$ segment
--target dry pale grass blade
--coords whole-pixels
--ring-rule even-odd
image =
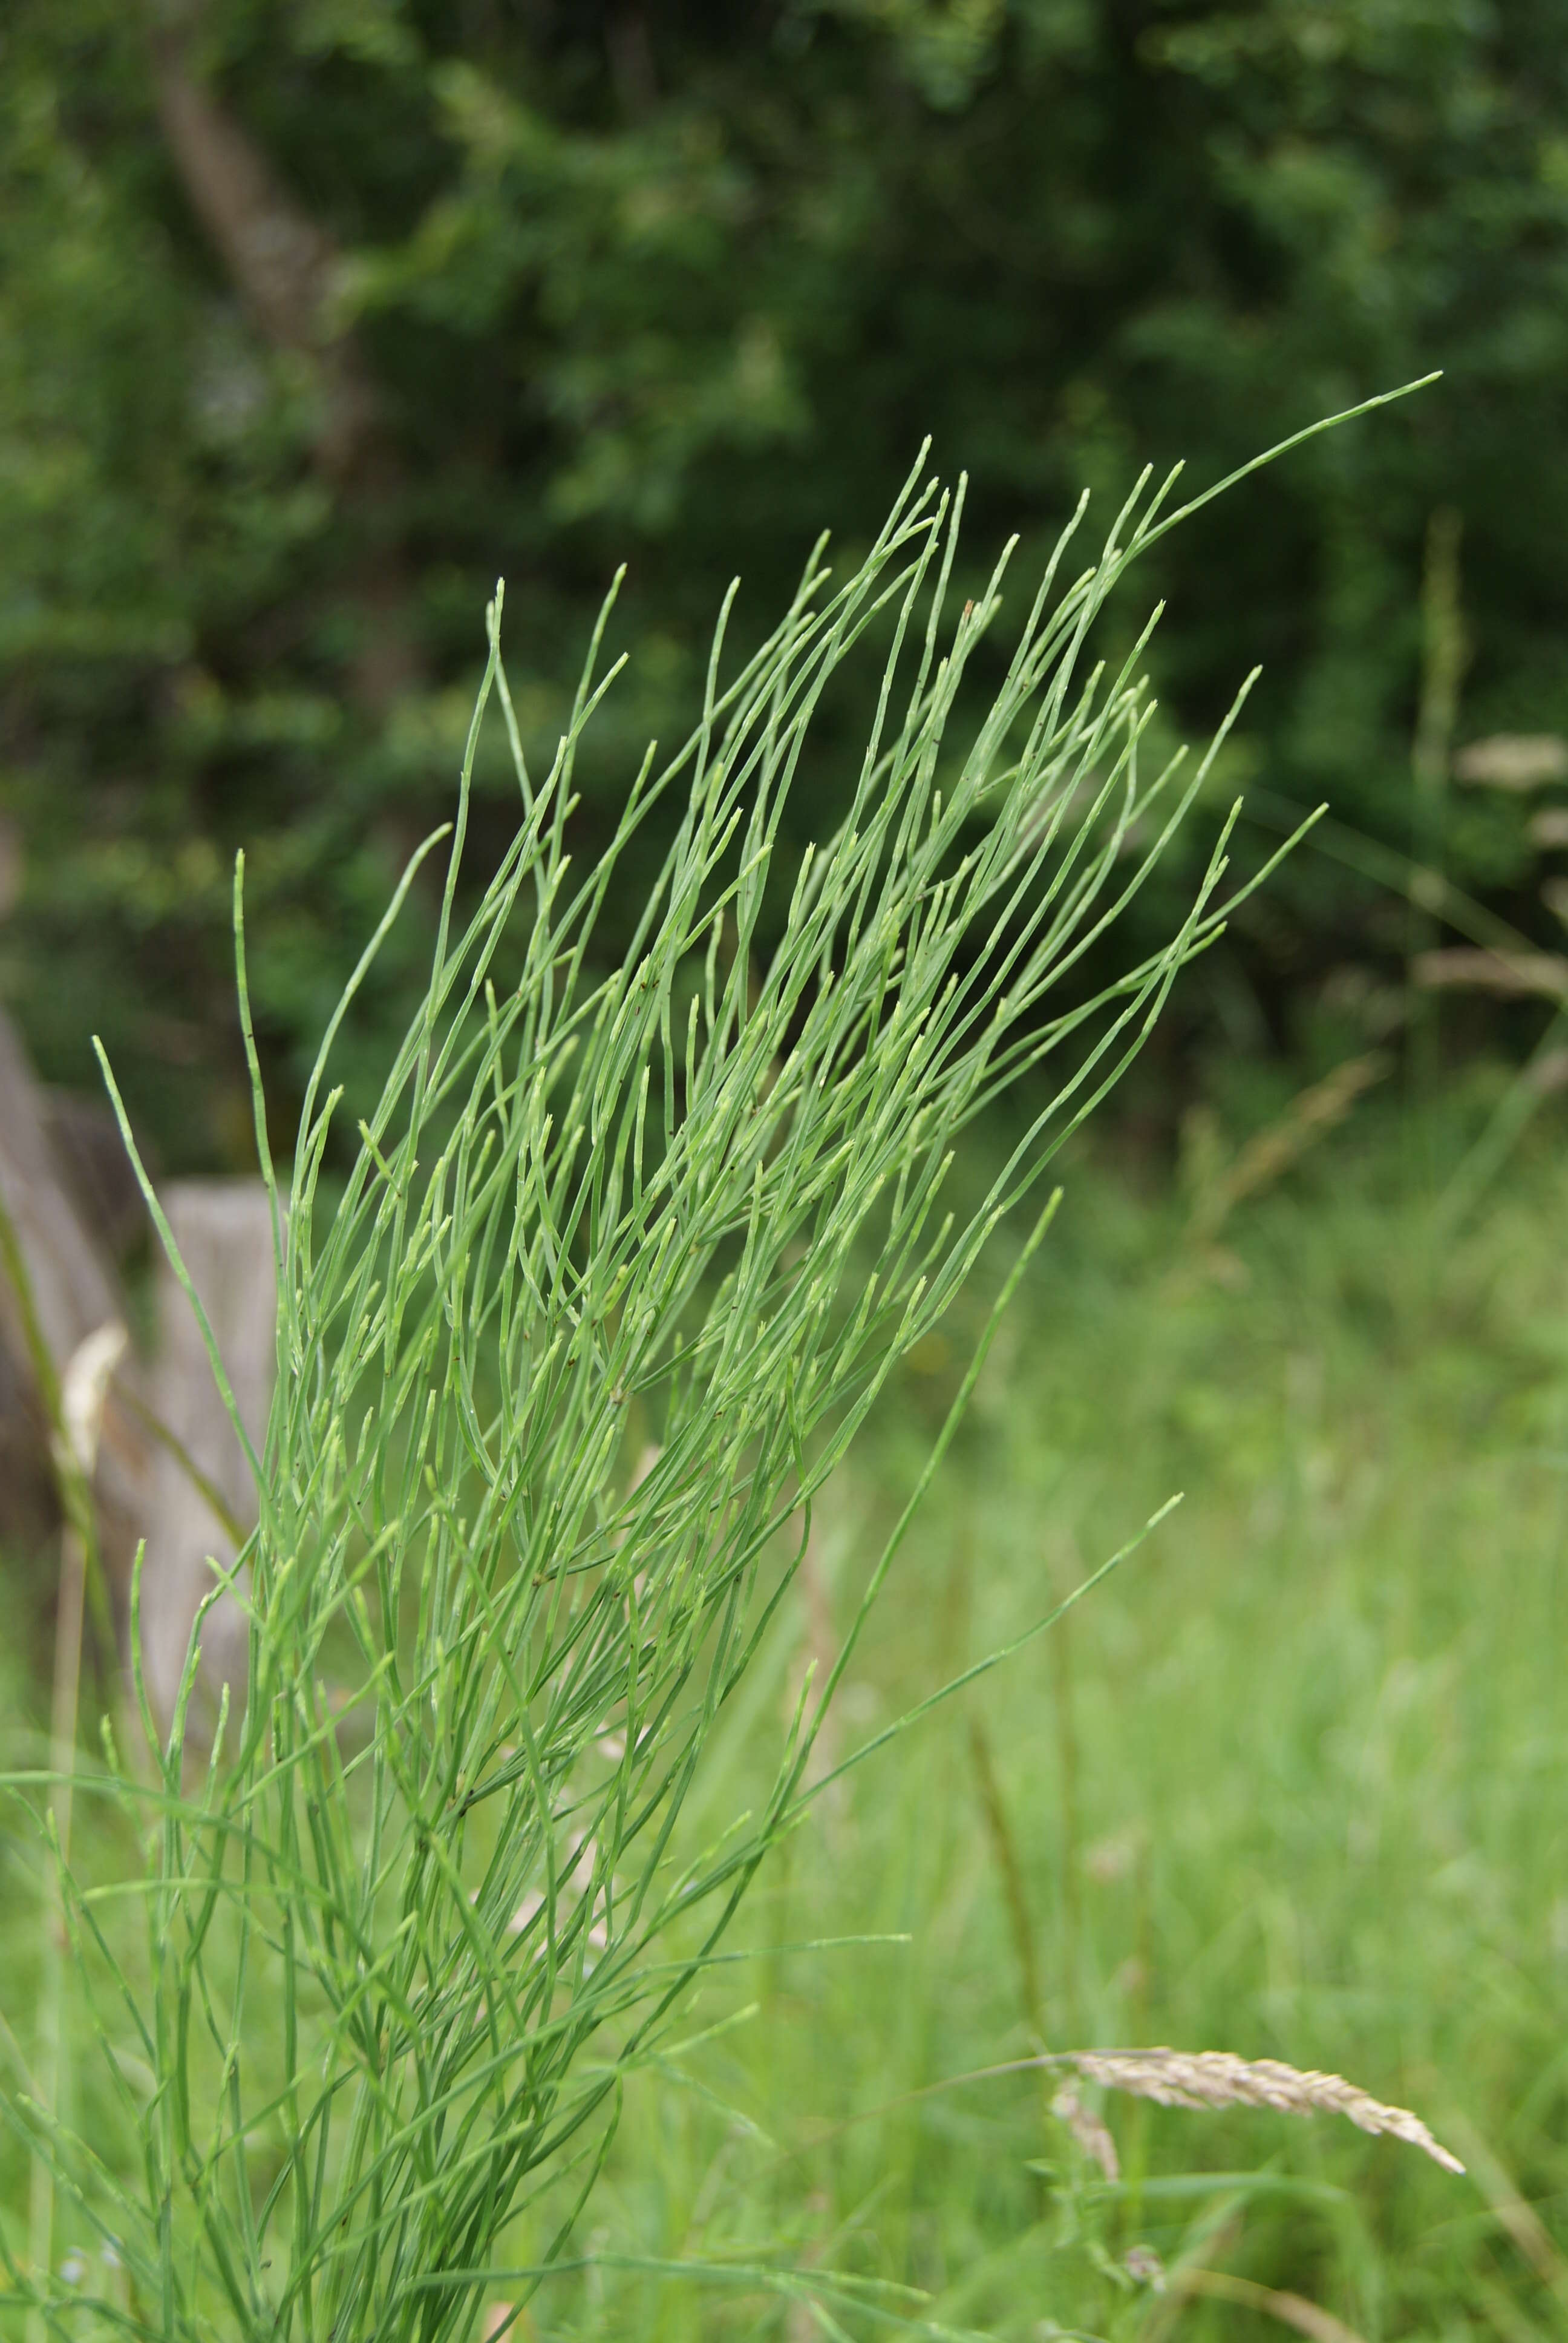
[[[1468,2119],[1456,2114],[1455,2120],[1477,2185],[1501,2227],[1564,2309],[1568,2311],[1568,2260],[1533,2207],[1523,2196],[1515,2181],[1489,2143]]]
[[[104,1411],[109,1384],[129,1342],[126,1330],[118,1321],[109,1321],[86,1336],[72,1353],[60,1383],[60,1435],[67,1450],[69,1463],[85,1482],[90,1482],[96,1463]]]
[[[1505,997],[1536,996],[1568,1001],[1568,960],[1558,954],[1453,947],[1418,953],[1411,966],[1415,983],[1424,990],[1452,989],[1477,990]]]
[[[506,2301],[491,2303],[484,2312],[483,2343],[503,2343],[503,2338],[510,2338],[510,2343],[524,2343],[535,2331],[527,2312]]]
[[[1051,2112],[1065,2123],[1080,2148],[1099,2166],[1108,2182],[1116,2183],[1120,2177],[1119,2156],[1112,2137],[1097,2114],[1083,2105],[1075,2087],[1069,2082],[1057,2092],[1051,2103]]]
[[[1263,2313],[1311,2339],[1311,2343],[1364,2343],[1358,2332],[1306,2298],[1224,2272],[1191,2268],[1173,2274],[1171,2280],[1172,2290],[1182,2296],[1201,2295],[1241,2304]]]
[[[1503,734],[1471,743],[1454,756],[1452,768],[1454,779],[1466,784],[1525,793],[1546,783],[1568,778],[1568,742],[1556,735],[1513,735]]]
[[[1557,1049],[1544,1052],[1527,1066],[1521,1079],[1527,1091],[1536,1097],[1551,1096],[1568,1087],[1568,1049]]]
[[[1340,2076],[1311,2070],[1299,2070],[1275,2059],[1248,2060],[1230,2052],[1182,2052],[1161,2046],[1142,2050],[1070,2053],[1071,2064],[1085,2080],[1166,2106],[1201,2110],[1238,2105],[1305,2116],[1323,2112],[1342,2115],[1368,2134],[1387,2135],[1418,2147],[1446,2169],[1459,2174],[1465,2168],[1411,2111],[1381,2103]]]
[[[1197,1201],[1193,1215],[1194,1233],[1211,1239],[1237,1204],[1275,1184],[1319,1139],[1345,1121],[1359,1097],[1390,1071],[1394,1061],[1386,1051],[1373,1051],[1346,1061],[1301,1092],[1278,1119],[1247,1142]],[[1472,957],[1490,961],[1499,956],[1482,953]]]

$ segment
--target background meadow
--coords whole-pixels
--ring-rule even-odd
[[[1059,1629],[847,1778],[764,1876],[741,1933],[761,1946],[819,1933],[908,1932],[908,1945],[756,1956],[733,1982],[743,2022],[688,2062],[689,2087],[639,2086],[594,2216],[600,2249],[662,2257],[747,2253],[782,2229],[804,2256],[923,2287],[951,2325],[1027,2338],[1128,2317],[1130,2333],[1268,2334],[1316,2303],[1362,2336],[1553,2334],[1563,2315],[1564,1913],[1561,1650],[1565,1503],[1561,1161],[1543,1146],[1479,1225],[1439,1256],[1422,1239],[1386,1125],[1239,1216],[1220,1275],[1193,1252],[1181,1207],[1136,1197],[1098,1146],[1067,1173],[1063,1213],[986,1371],[959,1456],[924,1509],[894,1593],[839,1699],[839,1754],[1023,1626],[1180,1487],[1184,1503]],[[1424,2116],[1472,2167],[1462,2183],[1342,2125],[1107,2105],[1127,2184],[1098,2237],[1076,2239],[1040,2174],[1067,2158],[1035,2076],[1015,2073],[919,2097],[936,2083],[1024,2056],[1037,2040],[1217,2044],[1349,2073]],[[932,1355],[908,1372],[833,1502],[815,1612],[809,1584],[775,1655],[771,1704],[722,1752],[723,1805],[750,1735],[769,1747],[824,1618],[846,1601],[867,1531],[908,1483],[955,1361]],[[562,2334],[752,2332],[759,2308],[612,2272],[546,2296]],[[1137,2243],[1271,2291],[1127,2297],[1113,2264]]]

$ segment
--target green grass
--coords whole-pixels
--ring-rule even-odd
[[[706,1749],[726,1731],[810,1540],[813,1507],[900,1362],[933,1342],[993,1236],[1136,1053],[1182,967],[1223,925],[1226,830],[1170,943],[1084,996],[1084,974],[1197,798],[1236,709],[1203,759],[1149,769],[1145,628],[1121,667],[1093,658],[1098,618],[1133,560],[1188,511],[1143,478],[1086,570],[1058,576],[1085,506],[1006,625],[1000,683],[971,697],[965,676],[1003,613],[1004,548],[981,595],[949,608],[962,500],[916,468],[879,539],[841,582],[816,548],[783,621],[737,666],[720,611],[700,715],[673,755],[650,743],[609,846],[580,871],[570,850],[575,757],[617,670],[595,677],[608,600],[550,771],[528,769],[500,656],[500,590],[488,612],[490,656],[464,757],[428,988],[329,1208],[317,1188],[344,1093],[329,1086],[333,1041],[438,830],[421,846],[329,1023],[305,1094],[289,1181],[278,1183],[249,1011],[240,858],[235,882],[236,971],[278,1281],[277,1383],[261,1453],[251,1447],[100,1046],[105,1076],[155,1222],[206,1333],[214,1373],[255,1477],[260,1517],[229,1578],[249,1626],[246,1677],[213,1698],[198,1678],[198,1614],[173,1716],[155,1716],[141,1673],[137,1574],[129,1604],[135,1701],[86,1764],[63,1701],[41,1758],[0,1778],[33,1847],[42,1970],[32,2025],[14,1994],[0,2118],[32,2159],[26,2245],[0,2220],[1,2310],[24,2315],[28,2340],[117,2330],[172,2342],[463,2338],[514,2220],[535,2227],[528,2293],[571,2246],[635,2076],[660,2069],[760,1863],[803,1815],[817,1732],[801,1701],[761,1795],[698,1843]],[[876,721],[839,826],[796,858],[779,848],[787,797],[847,662],[870,655],[881,677]],[[475,905],[461,882],[475,753],[492,695],[516,765],[519,830]],[[831,1690],[960,1421],[1006,1300],[1050,1223],[1039,1212],[822,1680]],[[618,965],[597,932],[607,888],[624,861],[646,890],[646,910]],[[977,1189],[968,1133],[1027,1085],[1028,1112],[1010,1149]],[[645,828],[660,798],[684,809],[657,863]],[[92,1536],[84,1462],[62,1475]],[[78,1804],[118,1845],[73,1841]],[[768,900],[788,910],[771,953],[759,943]]]
[[[1046,1638],[849,1779],[761,1875],[744,1925],[749,1943],[901,1930],[906,1946],[759,1956],[731,1981],[744,2022],[684,2063],[712,2100],[649,2077],[637,2084],[589,2227],[602,2255],[696,2259],[792,2237],[799,2257],[927,2289],[926,2316],[1021,2339],[1079,2321],[1091,2333],[1164,2334],[1175,2298],[1129,2292],[1096,2267],[1137,2242],[1322,2305],[1364,2338],[1555,2336],[1568,2315],[1568,1704],[1563,1687],[1568,1482],[1568,1174],[1551,1133],[1459,1245],[1435,1256],[1402,1192],[1399,1141],[1336,1141],[1312,1174],[1252,1203],[1229,1228],[1230,1284],[1196,1272],[1172,1200],[1135,1198],[1105,1160],[1070,1168],[1053,1252],[1035,1267],[980,1385],[973,1417],[839,1700],[844,1747],[1018,1629],[1177,1487],[1181,1509],[1072,1618],[1069,1639]],[[1080,2243],[1038,2163],[1065,2157],[1033,2076],[1003,2077],[897,2105],[938,2080],[1024,2055],[1034,2038],[1015,1919],[971,1745],[982,1725],[1026,1903],[1045,2039],[1225,2047],[1337,2070],[1423,2114],[1472,2166],[1464,2181],[1341,2124],[1107,2106],[1125,2167],[1186,2191],[1127,2196]],[[536,2309],[539,2335],[651,2338],[816,2331],[761,2298],[606,2268],[548,2287]],[[834,1507],[823,1550],[840,1617],[946,1398],[959,1358],[935,1347],[905,1368]],[[811,1622],[803,1605],[773,1652],[769,1697],[718,1771],[762,1774]],[[1174,2331],[1219,2338],[1288,2331],[1256,2307],[1190,2299]],[[1201,2172],[1263,2175],[1269,2186],[1185,2187]]]
[[[1556,2336],[1567,2269],[1568,1718],[1560,1661],[1568,1614],[1568,1271],[1560,1240],[1568,1192],[1561,1129],[1544,1130],[1458,1245],[1435,1255],[1403,1191],[1404,1143],[1375,1125],[1333,1138],[1308,1169],[1233,1216],[1225,1282],[1192,1259],[1177,1197],[1131,1186],[1111,1147],[1069,1161],[1054,1251],[1035,1266],[986,1368],[972,1413],[840,1695],[832,1732],[843,1751],[1013,1632],[1178,1487],[1183,1505],[1071,1621],[849,1779],[763,1867],[736,1944],[760,1949],[703,1993],[687,2031],[749,2013],[713,2042],[631,2082],[619,2136],[577,2247],[596,2267],[549,2282],[533,2309],[539,2338],[806,2337],[810,2316],[757,2288],[628,2271],[638,2258],[834,2266],[926,2289],[940,2319],[1022,2339],[1067,2325],[1159,2337],[1175,2298],[1125,2291],[1095,2266],[1138,2242],[1323,2305],[1365,2338]],[[1034,2078],[1011,2075],[908,2100],[940,2080],[1026,2054],[1037,2014],[1046,2039],[1224,2046],[1333,2068],[1422,2111],[1473,2167],[1465,2182],[1342,2126],[1107,2107],[1127,2171],[1165,2185],[1110,2207],[1089,2249],[1063,2240],[1062,2206],[1036,2166],[1065,2156]],[[940,1420],[980,1295],[889,1390],[824,1525],[821,1573],[839,1623]],[[779,1624],[685,1825],[698,1837],[769,1782],[802,1660],[823,1625],[802,1599]],[[1042,2006],[1033,2014],[970,1736],[982,1725],[1020,1869]],[[1173,2331],[1201,2339],[1288,2333],[1255,2308],[1193,2298]],[[27,1999],[34,1936],[1,1879],[5,1970]],[[909,1942],[803,1954],[766,1949],[814,1937],[889,1933]],[[13,2148],[0,2166],[0,2200],[25,2204],[25,2174]],[[1254,2185],[1189,2188],[1202,2173],[1256,2175]],[[1512,2190],[1533,2205],[1553,2249],[1507,2203]]]
[[[1342,1068],[1225,1171],[1223,1140],[1194,1132],[1186,1206],[1134,1209],[1081,1131],[1227,911],[1222,842],[1169,946],[1082,1000],[1076,988],[1203,785],[1211,761],[1148,769],[1145,684],[1089,661],[1099,610],[1164,518],[1175,477],[1123,512],[1089,569],[1040,585],[989,709],[963,683],[1000,594],[944,612],[961,503],[918,483],[842,585],[813,563],[779,628],[736,671],[718,635],[700,720],[671,758],[650,748],[609,850],[578,872],[569,851],[573,757],[605,689],[592,668],[548,777],[523,762],[491,609],[491,659],[466,757],[428,992],[328,1209],[317,1186],[340,1104],[322,1044],[276,1218],[279,1376],[238,1592],[250,1622],[248,1682],[200,1717],[195,1642],[172,1725],[138,1699],[88,1761],[65,1725],[2,1778],[34,1852],[11,1875],[40,1961],[8,1976],[0,2302],[35,2342],[122,2333],[176,2343],[467,2343],[488,2296],[544,2333],[1081,2331],[1152,2343],[1178,2324],[1259,2313],[1331,2338],[1330,2299],[1368,2334],[1478,2314],[1525,2328],[1564,2267],[1524,2197],[1519,2107],[1549,2138],[1552,1928],[1527,1896],[1551,1876],[1562,1381],[1523,1204],[1461,1244],[1349,1167],[1313,1214],[1271,1190],[1379,1070]],[[1064,2120],[1062,2056],[1159,2042],[1335,2069],[1453,2130],[1483,2195],[1382,2144],[1123,2108],[1120,2174],[1091,2105]],[[881,713],[842,826],[785,868],[779,819],[821,698],[864,642],[882,669]],[[520,832],[475,906],[458,884],[475,742],[492,690],[517,758]],[[648,886],[648,912],[624,960],[602,954],[595,922],[620,860]],[[1078,1162],[1083,1219],[1040,1252],[1056,1206],[1018,1216],[1055,1157]],[[686,808],[656,870],[641,830],[663,792]],[[1471,1421],[1477,1365],[1504,1361],[1507,1406]],[[240,1000],[268,1182],[268,1118],[249,1027],[237,874]],[[776,950],[761,948],[766,902],[788,908]]]

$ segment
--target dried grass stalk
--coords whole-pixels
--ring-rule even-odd
[[[1322,2307],[1292,2292],[1278,2290],[1223,2271],[1190,2268],[1178,2272],[1171,2282],[1180,2296],[1200,2295],[1241,2304],[1267,2315],[1310,2338],[1310,2343],[1364,2343],[1358,2333]]]
[[[1455,946],[1418,953],[1411,966],[1415,983],[1423,990],[1450,989],[1479,990],[1506,997],[1538,996],[1568,1001],[1568,960],[1558,954],[1543,952],[1512,952]]]
[[[1523,793],[1546,783],[1568,778],[1568,742],[1556,735],[1515,735],[1503,734],[1474,742],[1457,752],[1452,762],[1453,778],[1462,782]]]
[[[1316,1139],[1344,1121],[1360,1095],[1392,1071],[1393,1061],[1387,1052],[1375,1050],[1343,1063],[1301,1092],[1280,1117],[1249,1141],[1199,1202],[1194,1213],[1195,1232],[1211,1237],[1240,1202],[1273,1185],[1307,1151]],[[1482,953],[1470,956],[1489,962],[1502,956]],[[1422,958],[1435,960],[1444,956],[1434,952]]]
[[[1195,2109],[1245,2106],[1304,2116],[1325,2111],[1344,2116],[1368,2134],[1391,2136],[1418,2147],[1448,2170],[1460,2174],[1465,2167],[1411,2111],[1381,2103],[1338,2075],[1296,2069],[1274,2059],[1248,2060],[1229,2052],[1184,2053],[1163,2046],[1141,2050],[1070,2053],[1070,2062],[1083,2079],[1163,2105]]]
[[[1073,2084],[1066,2082],[1056,2094],[1051,2104],[1051,2112],[1067,2125],[1079,2147],[1099,2166],[1106,2180],[1115,2184],[1120,2178],[1119,2156],[1111,2135],[1095,2111],[1084,2106]]]

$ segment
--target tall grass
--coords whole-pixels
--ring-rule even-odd
[[[232,1579],[251,1623],[246,1691],[196,1732],[199,1621],[173,1727],[162,1735],[136,1679],[151,1771],[106,1726],[104,1765],[76,1777],[121,1835],[121,1876],[68,1862],[48,1822],[49,1768],[8,1776],[63,1906],[93,2083],[88,2122],[21,2070],[5,2109],[94,2258],[82,2268],[0,2240],[11,2296],[39,2332],[120,2331],[165,2338],[436,2338],[468,2333],[508,2227],[548,2204],[552,2225],[509,2281],[515,2307],[560,2259],[606,2155],[627,2079],[668,2056],[748,1885],[825,1785],[806,1775],[821,1705],[803,1690],[761,1795],[695,1846],[678,1828],[704,1755],[763,1644],[810,1536],[814,1503],[898,1363],[932,1338],[1003,1216],[1021,1202],[1137,1049],[1181,968],[1223,920],[1223,840],[1169,946],[1087,997],[1081,975],[1201,790],[1212,757],[1149,774],[1140,754],[1151,708],[1134,652],[1113,672],[1092,661],[1093,621],[1137,554],[1183,515],[1141,481],[1090,568],[1063,586],[1064,534],[1005,656],[995,694],[972,694],[976,654],[999,626],[1005,559],[954,620],[947,611],[961,502],[915,475],[860,568],[836,588],[817,553],[781,625],[727,679],[721,618],[697,729],[663,765],[650,748],[608,851],[580,874],[568,853],[575,756],[614,672],[596,681],[603,618],[552,771],[528,772],[500,654],[500,594],[451,838],[431,980],[329,1215],[317,1196],[340,1093],[326,1088],[331,1044],[435,836],[419,850],[345,994],[307,1085],[290,1183],[276,1183],[246,1001],[242,897],[236,876],[240,993],[279,1271],[278,1388],[257,1479],[260,1521]],[[880,709],[841,828],[781,870],[780,817],[820,703],[849,659],[882,662]],[[520,830],[469,916],[458,912],[474,744],[493,699],[517,760]],[[999,1315],[1050,1218],[1036,1220],[859,1596],[823,1692],[832,1691],[975,1386]],[[594,924],[618,867],[635,866],[656,805],[682,806],[628,951],[605,970]],[[1024,1128],[977,1198],[950,1185],[956,1148],[987,1106],[1043,1068]],[[777,897],[780,941],[764,961],[757,940]]]
[[[1226,1224],[1227,1264],[1206,1267],[1179,1199],[1155,1193],[1119,1133],[1074,1142],[1061,1213],[992,1349],[966,1421],[840,1692],[841,1731],[868,1735],[1031,1618],[1048,1586],[1175,1485],[1189,1494],[1163,1531],[1072,1617],[1069,1666],[1055,1634],[892,1746],[765,1872],[732,1942],[753,1950],[706,1998],[713,2038],[633,2087],[577,2268],[548,2282],[535,2323],[550,2343],[675,2343],[754,2331],[703,2272],[777,2238],[779,2260],[900,2284],[933,2327],[1035,2343],[1055,2325],[1102,2337],[1225,2343],[1290,2334],[1280,2306],[1373,2343],[1556,2338],[1568,2289],[1568,2067],[1563,2046],[1568,1722],[1560,1685],[1568,1545],[1568,1271],[1559,1236],[1568,1192],[1560,1113],[1503,1182],[1488,1219],[1437,1259],[1409,1197],[1402,1105],[1392,1090]],[[1339,2121],[1167,2110],[1079,2091],[1116,2144],[1116,2183],[1050,2112],[1027,2059],[1046,2042],[1213,2046],[1338,2070],[1422,2110],[1470,2178]],[[985,1299],[971,1290],[937,1345],[908,1361],[823,1508],[822,1539],[841,1611],[954,1385]],[[694,1833],[764,1781],[804,1614],[792,1604],[753,1680],[764,1696],[721,1739],[722,1782],[687,1817]],[[809,1932],[888,1938],[856,1953],[776,1952]],[[995,1759],[989,1796],[969,1747],[978,1714]],[[987,1814],[992,1795],[1007,1817],[1011,1876]],[[1039,2004],[1016,1957],[1020,1907]]]

